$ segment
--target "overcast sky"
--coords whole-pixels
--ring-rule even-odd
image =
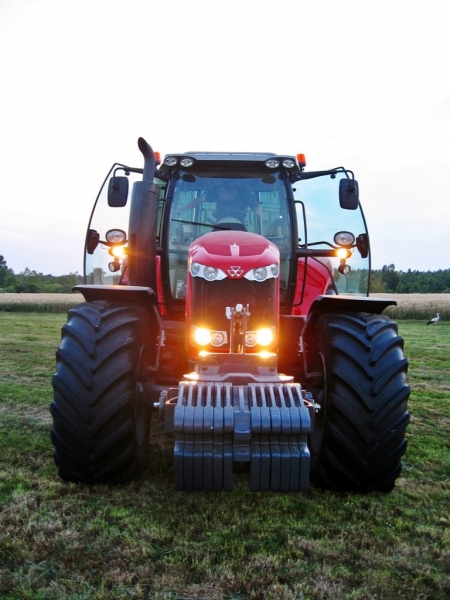
[[[433,270],[450,268],[450,38],[446,2],[433,0],[319,0],[313,1],[219,0],[0,0],[0,252],[17,274],[27,268],[56,275],[82,270],[84,236],[92,205],[106,173],[114,162],[143,166],[136,139],[142,135],[161,154],[197,150],[258,151],[306,155],[308,170],[345,166],[355,172],[371,238],[374,269],[393,262],[398,270]]]

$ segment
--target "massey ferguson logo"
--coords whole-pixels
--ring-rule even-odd
[[[231,277],[240,277],[243,273],[243,269],[239,266],[231,266],[227,273],[229,273]]]

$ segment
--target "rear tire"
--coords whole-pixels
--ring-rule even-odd
[[[318,403],[322,405],[320,418],[316,420],[317,429],[311,440],[312,465],[313,469],[311,480],[319,486],[342,492],[348,491],[365,492],[376,490],[386,492],[392,490],[401,471],[401,458],[406,449],[405,431],[409,421],[407,402],[410,390],[406,380],[407,362],[403,354],[403,340],[398,334],[397,325],[384,315],[343,314],[339,315],[321,315],[319,322],[320,347],[316,365],[324,370],[323,387],[317,391]]]
[[[55,462],[63,479],[90,483],[103,482],[118,483],[134,477],[147,466],[150,423],[150,412],[139,378],[140,363],[145,359],[144,335],[146,319],[146,309],[103,302],[87,302],[78,305],[69,312],[67,324],[63,326],[61,343],[57,353],[56,373],[53,378],[54,398],[51,408],[53,419],[52,440],[55,447]]]

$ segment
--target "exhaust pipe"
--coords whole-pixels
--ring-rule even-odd
[[[143,155],[144,159],[143,181],[153,181],[156,165],[156,161],[154,153],[152,147],[148,144],[144,138],[140,137],[138,140],[138,145],[139,149]]]
[[[157,217],[160,192],[159,186],[153,182],[156,165],[156,161],[152,147],[142,138],[138,138],[138,146],[144,158],[143,180],[135,182],[133,186],[129,220],[129,281],[130,285],[149,287],[156,293],[156,239]]]

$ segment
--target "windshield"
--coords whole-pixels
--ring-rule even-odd
[[[295,183],[293,190],[296,202],[299,239],[299,247],[311,249],[330,249],[330,244],[334,244],[334,235],[340,231],[348,231],[354,234],[355,238],[360,234],[367,233],[364,217],[360,206],[355,210],[342,209],[339,202],[339,180],[346,177],[344,173],[339,173],[335,176],[325,176],[302,180]],[[326,263],[332,273],[336,292],[343,294],[367,295],[370,264],[369,257],[363,259],[357,249],[353,249],[351,257],[345,261],[346,266],[352,268],[348,274],[340,272],[341,263],[339,258],[333,257],[319,260]]]
[[[234,177],[233,173],[213,172],[209,169],[207,173],[180,172],[174,184],[168,230],[169,268],[171,293],[173,298],[181,299],[185,297],[187,254],[189,244],[200,236],[208,232],[233,229],[261,234],[279,247],[281,256],[281,301],[286,294],[292,248],[291,227],[284,181],[280,173],[269,174],[253,172],[247,176]]]

